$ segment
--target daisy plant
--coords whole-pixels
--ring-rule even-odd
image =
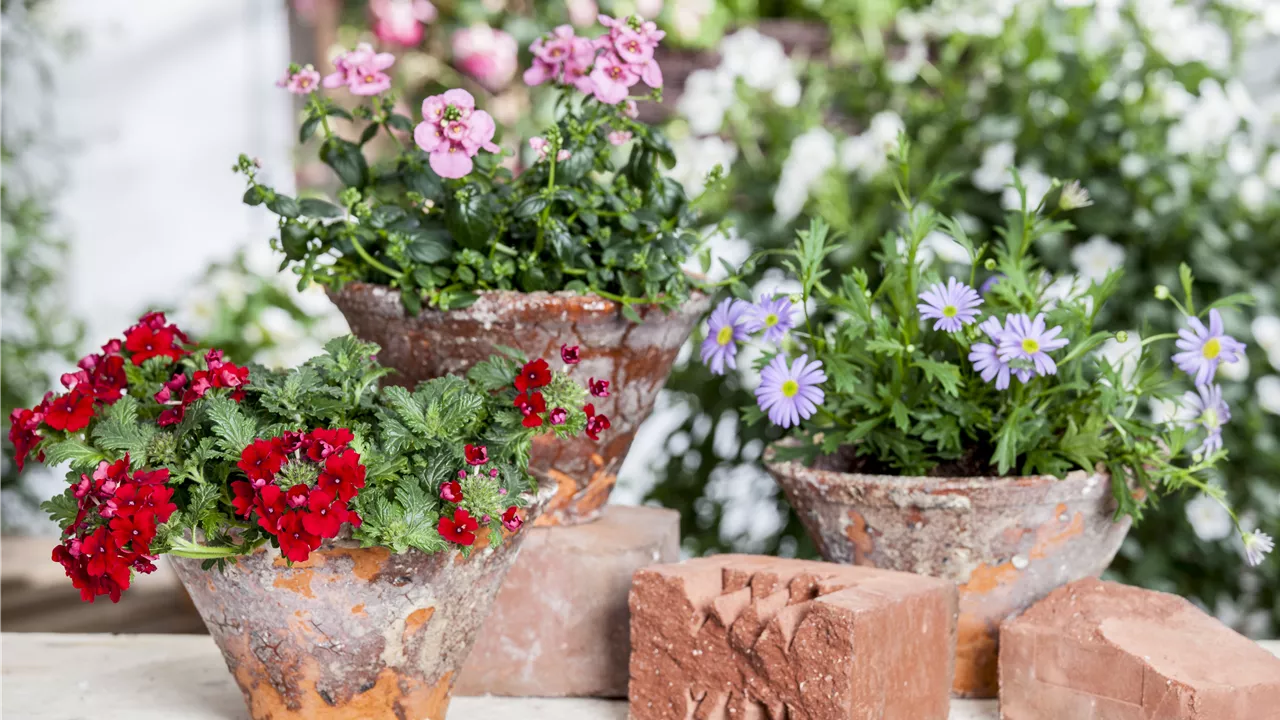
[[[1231,296],[1198,308],[1191,269],[1182,265],[1182,300],[1163,287],[1155,295],[1176,305],[1187,326],[1178,333],[1137,335],[1098,328],[1095,321],[1120,283],[1120,269],[1087,283],[1051,276],[1031,253],[1039,239],[1072,228],[1063,216],[1082,202],[1076,185],[1057,183],[1043,199],[1032,203],[1016,173],[1013,187],[1021,199],[992,243],[973,244],[961,223],[908,198],[905,167],[898,183],[903,223],[879,242],[873,265],[834,277],[825,260],[843,247],[820,219],[811,223],[790,249],[775,251],[801,287],[793,296],[769,296],[754,304],[749,297],[724,299],[710,318],[701,356],[714,374],[741,368],[737,360],[745,342],[758,344],[756,403],[745,412],[748,421],[766,420],[802,442],[779,444],[779,456],[809,459],[850,447],[861,472],[895,475],[998,476],[1107,470],[1121,512],[1141,519],[1143,506],[1163,493],[1192,487],[1224,502],[1210,474],[1226,456],[1220,433],[1231,417],[1215,375],[1220,364],[1238,361],[1245,346],[1225,333],[1218,308],[1249,302],[1247,297]],[[920,258],[925,241],[939,233],[948,234],[970,256],[965,277],[943,276]],[[1257,564],[1273,544],[1268,534],[1239,526],[1249,562]],[[1163,366],[1156,345],[1176,341],[1175,368]],[[1167,417],[1151,415],[1151,406],[1169,402],[1179,410]],[[925,199],[946,192],[946,180],[925,189]]]
[[[341,536],[397,552],[469,551],[480,542],[496,543],[522,528],[528,493],[537,489],[527,469],[534,435],[567,436],[585,433],[597,440],[610,423],[588,401],[589,390],[543,361],[500,355],[479,363],[464,377],[446,375],[410,388],[379,385],[390,371],[376,362],[378,347],[347,336],[329,341],[323,354],[287,371],[227,363],[219,350],[200,349],[161,313],[151,313],[61,377],[65,390],[11,414],[9,434],[19,465],[30,459],[68,467],[66,489],[42,505],[63,531],[52,555],[87,602],[104,595],[116,602],[136,573],[152,573],[156,557],[165,553],[206,560],[206,570],[270,543],[288,563],[306,561],[324,540]],[[606,381],[592,379],[591,394],[608,393]],[[578,359],[578,348],[564,348],[564,357]]]
[[[272,243],[306,285],[315,281],[334,289],[355,280],[396,288],[408,312],[466,307],[484,290],[588,292],[620,303],[627,318],[638,321],[635,304],[656,304],[671,310],[686,301],[695,282],[681,268],[690,257],[700,257],[705,272],[711,262],[694,206],[680,183],[662,173],[675,165],[675,154],[662,132],[638,120],[638,102],[660,100],[663,78],[654,53],[665,34],[637,15],[621,19],[600,16],[605,32],[596,38],[581,37],[567,24],[533,42],[525,82],[557,94],[554,123],[526,142],[499,146],[495,121],[473,94],[457,87],[426,98],[415,117],[405,114],[387,72],[395,58],[363,44],[334,60],[336,71],[322,78],[312,67],[291,66],[279,85],[306,100],[299,138],[305,144],[318,136],[318,156],[341,184],[333,194],[294,198],[263,182],[257,162],[243,155],[234,168],[248,179],[244,203],[264,206],[279,217],[279,235]]]

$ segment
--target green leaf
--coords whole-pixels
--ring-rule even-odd
[[[48,513],[51,520],[57,524],[60,528],[65,529],[76,519],[79,511],[79,503],[70,487],[62,493],[40,504],[41,509]]]
[[[899,429],[905,432],[909,431],[911,423],[907,407],[899,400],[895,400],[892,405],[890,411],[895,423]]]
[[[277,194],[266,203],[268,208],[280,216],[288,218],[297,218],[300,213],[299,205],[295,199],[287,195]]]
[[[100,451],[74,438],[68,438],[67,440],[49,445],[45,449],[45,463],[50,466],[69,462],[72,468],[86,472],[97,466],[100,461],[107,459]]]
[[[549,205],[549,201],[540,195],[532,195],[525,198],[514,208],[513,213],[515,217],[523,219],[531,218],[538,215]]]
[[[942,384],[946,392],[953,396],[958,396],[961,382],[960,368],[953,364],[922,357],[918,357],[913,360],[913,364],[923,370],[930,381]]]
[[[425,264],[435,264],[447,259],[452,255],[452,244],[447,233],[443,231],[420,231],[413,234],[410,242],[406,248],[407,255],[414,261]]]
[[[102,418],[93,431],[93,437],[99,447],[128,454],[134,467],[146,466],[147,461],[147,448],[152,438],[157,432],[156,426],[139,422],[138,415],[138,401],[134,397],[126,395],[118,401],[102,410]]]
[[[358,144],[362,147],[377,134],[380,127],[381,126],[375,123],[371,123],[366,126],[361,135]]]
[[[345,211],[342,207],[324,200],[309,198],[305,198],[300,200],[298,204],[301,214],[308,217],[317,218],[339,218],[345,216]]]
[[[569,184],[574,183],[583,178],[592,168],[594,161],[594,153],[588,148],[583,148],[573,153],[569,158],[556,164],[556,176],[557,184]]]
[[[242,412],[238,403],[226,397],[206,397],[204,401],[205,411],[213,425],[213,434],[218,438],[220,447],[227,458],[238,458],[244,448],[253,443],[257,435],[256,423]]]
[[[874,353],[896,355],[900,354],[905,350],[899,341],[882,338],[875,338],[867,342],[865,347],[869,351]]]
[[[643,319],[630,303],[624,303],[621,309],[622,316],[630,321],[639,324],[643,323]]]
[[[261,205],[265,198],[263,187],[254,185],[248,188],[242,197],[242,202],[247,205],[252,206]]]
[[[456,241],[464,247],[476,250],[484,250],[495,233],[495,217],[485,195],[478,193],[449,205],[446,210],[445,217],[446,225]]]
[[[405,132],[411,132],[415,129],[412,119],[406,116],[397,113],[393,113],[388,117],[387,124],[393,128]]]
[[[299,131],[299,144],[305,143],[314,133],[321,121],[320,116],[309,116],[302,124]]]
[[[348,141],[337,137],[333,137],[328,139],[321,149],[319,154],[322,161],[333,169],[345,186],[360,188],[368,183],[368,168],[367,163],[359,147]]]

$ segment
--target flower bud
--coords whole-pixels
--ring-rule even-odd
[[[1122,330],[1116,333],[1115,338],[1117,342],[1122,343],[1126,343],[1128,340],[1128,333]]]
[[[989,271],[995,270],[997,266],[996,262],[993,258],[989,258],[984,261],[984,268]]]
[[[1156,286],[1154,290],[1154,296],[1159,300],[1167,300],[1170,296],[1170,292],[1167,286],[1161,284]]]

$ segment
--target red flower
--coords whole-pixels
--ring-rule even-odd
[[[580,360],[580,347],[575,345],[571,347],[566,344],[562,344],[560,351],[562,360],[565,364],[570,365],[577,364]]]
[[[310,512],[303,515],[302,520],[304,529],[311,534],[324,538],[331,538],[336,536],[346,518],[346,506],[341,501],[335,502],[333,496],[323,490],[317,489],[312,491],[308,499],[308,508]]]
[[[285,500],[289,508],[296,509],[307,506],[311,490],[306,484],[296,484],[286,490]]]
[[[606,416],[595,414],[594,404],[586,404],[583,409],[587,416],[587,424],[585,430],[585,434],[593,440],[598,441],[600,432],[609,429],[611,425],[609,420]]]
[[[93,396],[76,387],[63,395],[55,397],[47,406],[43,421],[55,430],[64,430],[68,432],[76,432],[86,427],[93,416]]]
[[[518,513],[518,507],[512,506],[506,510],[502,516],[502,523],[505,528],[512,532],[516,532],[523,526],[524,522],[523,518]]]
[[[267,484],[260,489],[255,507],[258,514],[258,525],[269,533],[276,534],[280,526],[281,518],[285,515],[287,507],[285,501],[284,494],[279,487],[273,484]]]
[[[281,437],[282,451],[287,454],[291,454],[303,447],[306,439],[306,434],[300,431],[286,430]]]
[[[346,447],[354,438],[352,432],[344,427],[335,429],[316,429],[309,433],[309,440],[307,444],[307,454],[314,462],[324,460],[334,453]]]
[[[533,389],[544,387],[551,382],[551,374],[548,363],[544,360],[539,358],[525,364],[514,382],[516,389],[523,393]]]
[[[546,411],[545,401],[541,393],[534,391],[530,393],[520,393],[516,398],[514,404],[525,417],[521,424],[527,428],[539,427],[544,422],[540,414]]]
[[[453,481],[442,483],[440,490],[440,497],[447,502],[454,503],[460,503],[463,499],[462,489],[460,483]]]
[[[125,347],[131,354],[131,361],[136,366],[140,366],[147,360],[154,357],[166,357],[175,362],[188,352],[176,344],[177,339],[174,332],[166,327],[155,329],[147,325],[137,325],[126,332]]]
[[[213,388],[239,388],[248,383],[249,371],[248,367],[241,367],[222,360],[222,350],[210,349],[206,355],[207,375]]]
[[[478,446],[470,444],[466,444],[464,450],[466,462],[471,465],[482,465],[488,462],[487,446]]]
[[[247,518],[254,507],[257,493],[250,483],[243,481],[236,481],[231,484],[231,488],[235,496],[232,500],[232,505],[235,511],[236,515]]]
[[[25,461],[30,452],[41,440],[40,435],[36,432],[44,420],[44,404],[42,403],[33,409],[17,408],[11,412],[9,438],[15,449],[15,458],[18,469],[22,469]],[[43,461],[43,452],[36,460]]]
[[[69,389],[77,387],[91,395],[97,400],[106,404],[111,404],[119,400],[128,384],[127,377],[123,369],[124,359],[118,355],[88,355],[80,360],[78,364],[81,370],[75,373],[64,374],[61,379],[64,386]]]
[[[124,547],[127,543],[134,553],[145,553],[149,552],[151,542],[154,538],[156,533],[156,523],[154,514],[147,509],[136,513],[130,517],[118,516],[110,521],[110,527],[114,542],[120,547]]]
[[[281,553],[292,562],[304,562],[308,559],[310,552],[316,550],[320,544],[320,538],[306,530],[303,521],[303,514],[298,512],[289,512],[279,521],[279,531],[276,536],[280,547]]]
[[[360,454],[348,448],[335,455],[330,455],[325,462],[325,471],[320,474],[317,486],[329,493],[335,495],[344,503],[349,502],[357,495],[359,490],[365,487],[366,469],[360,462]]]
[[[237,465],[252,481],[261,479],[270,480],[278,472],[287,459],[281,448],[281,441],[277,438],[256,440],[242,451],[241,458]]]
[[[475,532],[479,527],[477,522],[465,509],[456,508],[451,519],[445,516],[441,516],[437,529],[440,535],[448,541],[465,546],[471,546],[476,540]]]
[[[168,481],[170,476],[170,472],[166,467],[151,471],[146,471],[140,470],[134,473],[133,480],[138,483],[152,485],[165,485]]]
[[[609,397],[609,381],[604,379],[596,380],[593,376],[589,381],[588,385],[590,390],[591,395],[598,397]]]
[[[549,418],[550,424],[554,426],[563,425],[567,419],[567,412],[564,408],[558,407],[551,411]]]

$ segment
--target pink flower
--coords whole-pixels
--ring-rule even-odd
[[[335,72],[324,77],[323,82],[324,87],[332,89],[346,85],[351,93],[358,95],[375,95],[385,91],[391,87],[391,78],[384,72],[396,61],[392,53],[376,53],[368,43],[361,43],[353,50],[342,53],[333,61]]]
[[[609,133],[607,137],[611,145],[618,146],[623,145],[631,140],[633,136],[633,132],[616,130]]]
[[[437,17],[437,10],[433,4],[427,0],[369,0],[369,10],[373,20],[373,32],[378,39],[385,43],[407,47],[414,47],[421,43],[424,35],[424,25],[435,21]]]
[[[422,104],[423,121],[416,126],[414,136],[415,143],[430,156],[430,166],[441,177],[454,179],[466,176],[474,167],[472,159],[481,149],[496,153],[500,150],[492,141],[495,131],[495,124],[491,116],[483,110],[476,110],[473,96],[465,90],[451,89],[442,94],[426,98]]]
[[[550,412],[549,419],[551,425],[556,426],[563,425],[567,419],[567,410],[561,407],[556,407]]]
[[[452,37],[452,47],[454,58],[459,68],[489,90],[497,91],[509,84],[518,69],[518,47],[514,38],[509,33],[480,24],[455,31]]]
[[[570,21],[574,25],[580,27],[586,27],[591,25],[595,20],[598,13],[598,6],[595,0],[567,0],[566,4]]]
[[[299,68],[295,71],[287,71],[281,80],[277,82],[277,86],[287,88],[289,92],[298,95],[310,94],[319,88],[321,80],[320,74],[309,64],[304,67]]]
[[[538,154],[538,161],[543,161],[547,159],[550,149],[550,143],[545,139],[541,137],[534,137],[529,140],[530,147]],[[561,149],[557,154],[557,162],[562,162],[572,155],[568,149]]]
[[[630,87],[636,84],[641,78],[630,64],[623,62],[614,52],[605,52],[599,56],[590,75],[595,96],[601,103],[616,104],[626,99]]]
[[[534,56],[533,64],[523,75],[526,85],[535,86],[551,80],[575,87],[586,95],[594,91],[589,75],[597,50],[590,40],[575,36],[572,27],[564,25],[558,27],[550,34],[536,39],[529,47]]]
[[[632,119],[638,118],[639,114],[638,107],[634,100],[629,99],[624,103],[623,114]]]
[[[608,33],[595,41],[597,46],[614,53],[620,58],[621,62],[628,63],[633,71],[650,87],[655,88],[661,87],[663,83],[662,74],[654,56],[654,51],[659,43],[665,36],[665,32],[658,29],[655,23],[633,16],[623,19],[617,19],[602,15],[597,20],[608,29]]]

